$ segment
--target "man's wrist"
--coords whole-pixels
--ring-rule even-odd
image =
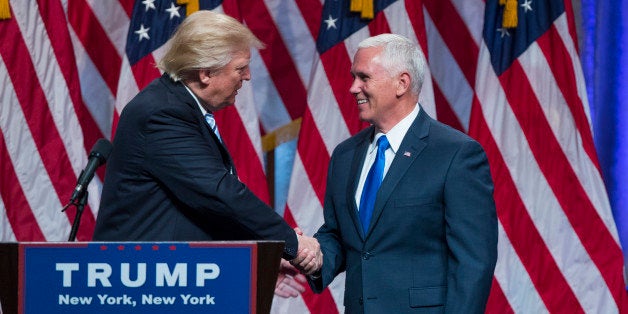
[[[291,261],[297,258],[299,242],[297,233],[292,232],[288,237],[285,242],[285,245],[283,254],[283,258],[286,260]]]

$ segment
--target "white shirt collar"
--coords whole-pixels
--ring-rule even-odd
[[[200,104],[200,102],[195,94],[184,84],[183,85],[190,94],[193,97],[201,111],[203,115],[204,117],[204,115],[209,112]]]
[[[412,112],[411,112],[393,127],[389,132],[385,134],[390,144],[393,153],[397,152],[405,135],[414,121],[418,115],[420,111],[420,107],[417,102],[415,107]],[[377,147],[377,141],[384,133],[379,132],[375,134],[373,141],[369,147],[369,154]]]

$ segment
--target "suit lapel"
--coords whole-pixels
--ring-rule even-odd
[[[204,117],[202,117],[201,122],[205,127],[213,141],[219,149],[224,163],[226,167],[232,174],[237,175],[236,170],[229,152],[224,143],[219,140],[217,136],[206,121]]]
[[[356,231],[360,236],[363,241],[365,239],[365,235],[362,229],[361,223],[359,218],[357,205],[355,199],[356,192],[368,147],[370,143],[370,139],[372,139],[374,134],[374,127],[370,127],[368,131],[364,132],[364,136],[358,140],[354,152],[353,159],[351,163],[351,168],[349,174],[349,182],[346,194],[348,209],[354,224]]]
[[[423,109],[421,109],[405,136],[386,175],[378,192],[370,225],[369,232],[366,237],[370,234],[382,213],[384,207],[398,183],[405,174],[410,166],[417,158],[427,145],[427,138],[429,131],[429,118]]]
[[[211,127],[207,122],[204,117],[197,104],[195,106],[199,112],[200,116],[199,122],[204,126],[206,131],[220,151],[223,162],[225,166],[232,174],[237,175],[237,173],[231,156],[228,150],[223,142],[221,142],[217,135],[214,132]]]
[[[219,140],[207,122],[196,102],[181,82],[174,82],[165,72],[160,79],[164,82],[175,95],[177,99],[181,100],[184,104],[190,107],[193,111],[197,113],[199,124],[204,125],[204,129],[207,137],[208,135],[218,148],[226,168],[232,172],[232,174],[237,175],[233,161],[225,145]]]

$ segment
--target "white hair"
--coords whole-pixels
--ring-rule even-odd
[[[381,64],[388,72],[392,76],[396,75],[404,71],[409,73],[411,80],[411,90],[414,94],[419,95],[424,79],[426,68],[426,60],[420,48],[414,43],[405,37],[395,34],[382,34],[365,39],[359,43],[358,48],[383,47],[381,55]]]

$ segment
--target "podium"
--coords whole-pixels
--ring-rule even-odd
[[[282,241],[229,241],[225,242],[44,242],[0,243],[0,303],[4,314],[19,313],[183,313],[270,313],[275,285],[284,245]]]

